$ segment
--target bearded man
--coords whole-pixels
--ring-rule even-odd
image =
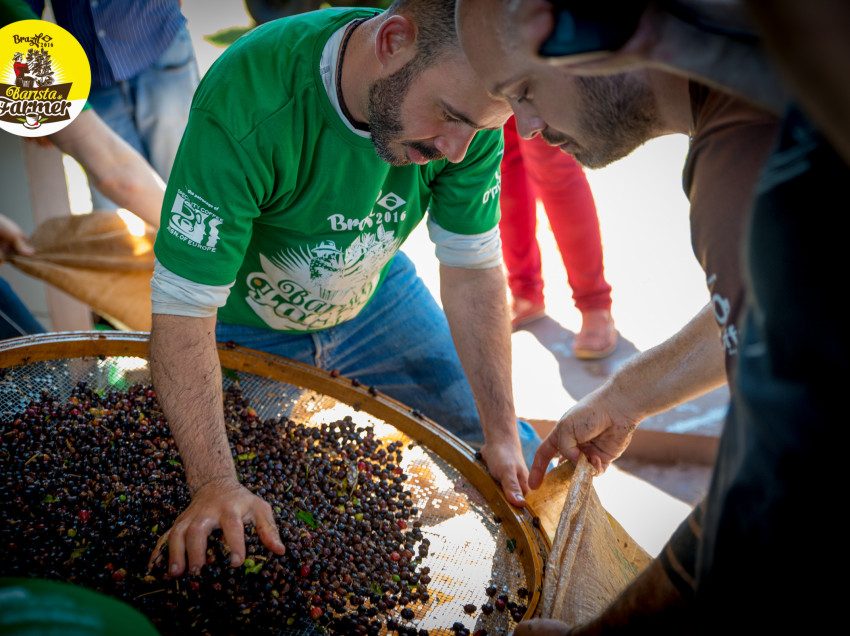
[[[511,103],[520,135],[529,139],[538,135],[589,168],[600,168],[624,157],[649,140],[668,134],[686,134],[692,139],[683,172],[684,189],[689,199],[692,247],[705,273],[711,300],[685,327],[662,343],[629,359],[597,389],[567,411],[540,447],[530,473],[530,486],[538,488],[551,458],[560,455],[576,462],[583,452],[600,472],[623,453],[640,421],[723,385],[734,376],[739,350],[739,332],[746,298],[741,259],[742,237],[758,174],[778,135],[779,120],[773,109],[771,73],[740,73],[751,86],[772,97],[755,103],[662,66],[618,67],[603,75],[580,75],[570,66],[552,63],[537,56],[539,47],[554,31],[557,4],[549,0],[459,0],[458,23],[462,48],[490,94]],[[695,29],[682,37],[698,38],[700,31]],[[758,86],[763,75],[765,87]]]
[[[678,528],[660,554],[599,616],[573,627],[550,619],[525,621],[516,628],[516,636],[550,636],[604,634],[830,633],[841,620],[844,587],[823,582],[835,580],[835,544],[810,512],[834,507],[831,485],[844,479],[842,463],[826,457],[842,451],[844,399],[850,344],[837,290],[844,280],[847,215],[813,215],[813,210],[832,210],[848,178],[846,107],[847,28],[850,18],[847,3],[692,0],[680,2],[626,2],[595,6],[609,25],[623,8],[645,9],[624,42],[581,50],[574,26],[578,3],[543,0],[459,0],[462,44],[491,94],[508,98],[527,136],[539,134],[577,157],[611,159],[592,119],[607,101],[604,92],[589,93],[588,86],[613,88],[622,100],[633,101],[642,84],[653,98],[648,113],[669,132],[688,132],[692,140],[684,176],[691,200],[695,250],[726,255],[746,299],[738,338],[723,341],[738,348],[731,380],[732,396],[707,497]],[[602,465],[620,453],[638,419],[677,393],[677,387],[698,386],[700,376],[687,368],[704,353],[696,339],[690,347],[680,333],[666,358],[663,346],[636,356],[626,373],[618,372],[600,392],[567,414],[538,452],[536,467],[556,453],[571,455],[579,449]],[[797,546],[805,546],[805,559],[782,558]],[[701,202],[715,201],[714,209],[695,210],[695,193]],[[770,124],[768,111],[783,114],[781,125]],[[719,317],[728,317],[727,307],[714,302]],[[578,74],[619,73],[582,80]],[[714,241],[705,242],[705,229],[713,226]],[[715,296],[717,279],[707,270],[709,283]],[[773,128],[768,147],[758,140]],[[529,482],[536,485],[539,475],[533,467]]]
[[[213,65],[199,87],[164,202],[152,284],[153,316],[151,359],[154,383],[182,456],[192,502],[159,542],[168,541],[169,575],[203,567],[207,535],[221,527],[235,567],[245,558],[243,523],[253,523],[266,547],[280,554],[284,550],[269,505],[239,484],[225,433],[216,340],[266,351],[353,377],[417,409],[480,449],[489,470],[514,505],[524,505],[529,459],[540,441],[528,424],[516,421],[511,388],[510,331],[498,229],[498,202],[501,129],[510,108],[486,94],[460,50],[454,29],[454,0],[398,0],[385,13],[374,9],[328,9],[267,23],[234,43]],[[428,228],[439,258],[444,315],[399,247],[428,211]]]

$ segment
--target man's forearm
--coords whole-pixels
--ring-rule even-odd
[[[651,67],[686,77],[731,93],[776,114],[783,112],[789,98],[789,94],[777,71],[751,33],[753,28],[739,3],[725,0],[679,0],[675,2],[657,2],[652,4],[642,17],[635,32],[621,48],[612,54],[589,60],[577,60],[572,57],[552,58],[551,63],[568,65],[572,73],[595,75],[628,71],[643,67]]]
[[[657,31],[657,45],[651,48],[646,59],[649,63],[734,93],[747,100],[777,114],[782,113],[788,99],[788,93],[778,73],[765,54],[755,37],[744,39],[735,36],[736,31],[752,33],[753,29],[743,9],[736,3],[713,0],[682,0],[671,5],[665,5],[654,21]]]
[[[634,356],[617,370],[600,389],[611,395],[617,404],[628,406],[623,411],[640,421],[652,415],[659,413],[723,385],[726,381],[725,360],[712,307],[709,303],[684,327],[672,337],[653,348]]]
[[[485,438],[506,434],[518,438],[512,390],[510,327],[504,276],[500,268],[470,269],[440,266],[441,296],[456,348],[476,400],[484,429]]]
[[[64,129],[50,136],[51,141],[63,152],[70,155],[82,165],[93,185],[116,204],[132,212],[154,227],[159,227],[161,211],[166,185],[142,155],[120,137],[91,109],[80,114],[74,122]]]
[[[620,633],[641,635],[646,634],[681,634],[688,633],[688,605],[668,578],[659,560],[655,559],[639,577],[626,588],[607,610],[594,620],[573,630],[570,636],[593,636],[600,634]]]
[[[224,424],[221,371],[214,336],[215,318],[199,318],[154,314],[151,336],[151,367],[154,385],[172,434],[180,452],[190,491],[194,494],[201,486],[215,480],[238,481]]]
[[[847,65],[850,60],[850,5],[844,0],[745,0],[744,3],[752,13],[762,35],[766,48],[775,60],[799,102],[847,163],[850,164],[850,99],[850,85],[847,81]]]

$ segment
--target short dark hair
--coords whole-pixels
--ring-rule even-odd
[[[459,54],[460,50],[455,20],[455,12],[456,0],[395,0],[386,12],[387,16],[402,14],[411,18],[416,27],[417,65],[423,67],[430,66],[443,57],[450,54]]]

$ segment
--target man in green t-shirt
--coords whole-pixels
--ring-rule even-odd
[[[509,109],[483,91],[456,42],[453,0],[399,0],[384,14],[372,9],[329,9],[264,24],[232,45],[209,70],[196,93],[190,119],[169,181],[156,248],[157,263],[152,283],[153,323],[150,358],[157,391],[183,459],[192,502],[159,543],[168,542],[170,575],[203,567],[207,535],[221,527],[235,566],[245,558],[243,523],[253,523],[266,547],[280,554],[284,549],[268,504],[239,485],[224,428],[216,338],[330,369],[374,387],[422,412],[480,448],[489,469],[512,503],[523,506],[527,482],[527,462],[540,440],[525,422],[517,423],[511,390],[510,333],[497,224],[501,130]],[[443,313],[398,247],[425,216],[440,264]]]

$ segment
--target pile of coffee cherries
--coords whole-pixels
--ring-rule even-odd
[[[399,633],[418,633],[409,619],[422,614],[429,598],[429,569],[420,562],[428,555],[429,541],[421,532],[417,508],[405,483],[400,442],[382,443],[369,427],[358,426],[349,418],[317,426],[299,424],[286,418],[261,420],[235,384],[224,393],[226,424],[234,461],[243,484],[271,504],[287,552],[280,557],[263,548],[251,525],[246,526],[247,557],[243,566],[231,569],[219,531],[208,540],[207,565],[195,576],[167,578],[164,564],[149,571],[147,565],[156,543],[190,501],[178,452],[151,386],[136,384],[120,390],[95,391],[83,382],[63,402],[46,392],[20,412],[2,415],[0,433],[0,576],[31,577],[68,581],[123,600],[149,617],[162,634],[212,634],[271,633],[302,630],[344,634],[376,634],[393,625]]]

